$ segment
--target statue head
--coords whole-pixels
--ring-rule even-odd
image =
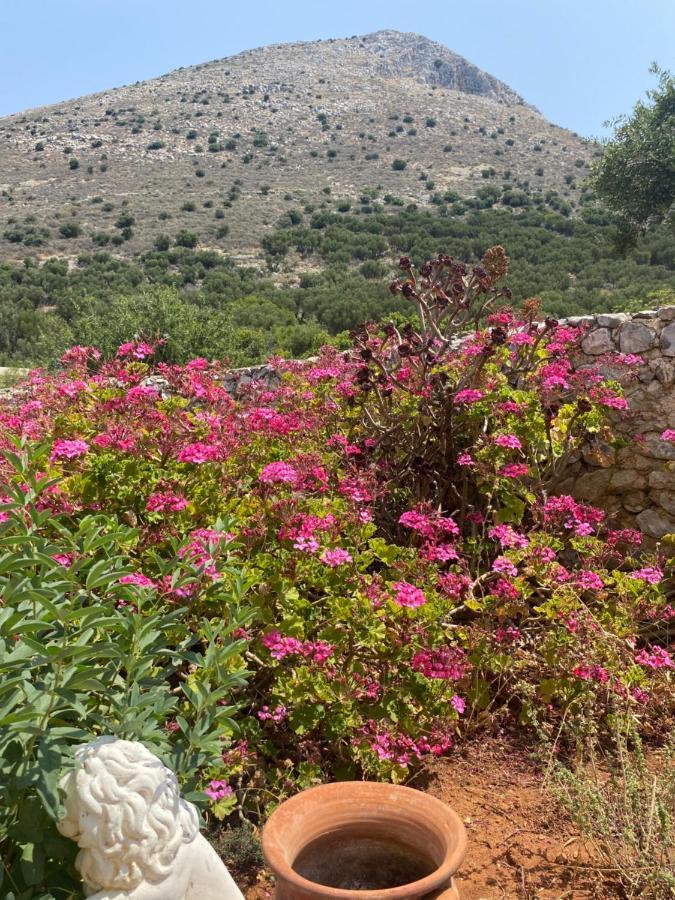
[[[75,754],[76,766],[60,782],[66,793],[66,815],[57,825],[60,832],[75,841],[80,848],[76,863],[86,887],[93,890],[110,889],[131,891],[144,881],[159,882],[170,874],[175,859],[182,845],[193,841],[199,833],[198,817],[194,806],[182,799],[175,774],[142,744],[109,737],[102,737],[78,749]]]

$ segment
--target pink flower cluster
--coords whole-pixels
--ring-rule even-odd
[[[513,527],[507,524],[500,524],[489,529],[488,536],[494,540],[498,541],[502,547],[524,549],[528,547],[529,543],[528,539],[523,535],[513,529]]]
[[[419,651],[414,655],[411,663],[413,670],[422,674],[427,678],[457,681],[462,679],[470,667],[465,652],[459,647],[453,646],[434,649],[427,649]]]
[[[281,660],[287,656],[298,655],[312,660],[318,664],[322,664],[333,655],[335,646],[325,641],[301,641],[293,637],[281,635],[278,630],[274,630],[262,638],[262,644],[267,648],[274,659]]]
[[[628,574],[630,577],[634,579],[643,581],[649,584],[658,584],[663,578],[663,574],[662,570],[655,566],[651,566],[636,570]]]
[[[424,735],[415,739],[401,732],[394,734],[379,723],[369,720],[361,730],[361,734],[378,758],[383,761],[390,761],[403,765],[409,765],[413,759],[421,759],[428,754],[440,756],[452,746],[452,739],[445,725],[439,727],[428,737]],[[359,738],[355,738],[354,743],[360,743]]]
[[[176,460],[183,463],[202,464],[215,461],[220,457],[220,448],[215,445],[202,442],[193,442],[183,447],[179,452]]]
[[[89,449],[89,445],[86,441],[79,439],[57,439],[54,443],[52,449],[50,459],[54,461],[61,459],[71,459],[85,455]]]
[[[602,590],[604,587],[604,583],[601,577],[596,573],[590,570],[583,570],[577,574],[576,581],[576,585],[582,590]]]
[[[508,626],[504,627],[496,627],[494,634],[495,640],[500,643],[512,643],[521,640],[522,634],[518,628],[514,626]]]
[[[320,558],[327,566],[333,568],[353,562],[353,559],[350,553],[341,548],[328,548],[323,553]]]
[[[264,467],[259,475],[259,481],[264,484],[288,484],[292,486],[296,486],[300,480],[299,474],[293,466],[283,461],[277,461],[268,464]]]
[[[133,341],[124,343],[118,348],[118,357],[131,357],[137,360],[142,360],[153,354],[155,349],[147,343],[143,342],[137,342]]]
[[[184,496],[168,491],[163,492],[156,492],[150,495],[146,502],[146,510],[150,512],[175,512],[187,508],[188,502]]]
[[[493,561],[492,566],[493,571],[513,577],[518,576],[518,570],[515,564],[507,556],[499,556]]]
[[[506,449],[521,450],[522,446],[521,442],[517,436],[513,434],[499,434],[494,438],[494,443],[498,446]]]
[[[263,705],[256,715],[260,721],[271,721],[278,724],[286,719],[288,715],[288,712],[286,707],[282,705],[278,705],[273,709],[271,711],[268,705]]]
[[[476,389],[465,389],[458,391],[454,398],[454,402],[459,405],[464,404],[472,404],[481,401],[485,396],[483,391]]]
[[[423,591],[410,583],[402,581],[392,583],[392,588],[394,592],[392,599],[398,606],[412,608],[416,608],[425,604],[427,599]]]
[[[652,644],[651,648],[640,650],[635,656],[635,660],[637,664],[653,669],[670,668],[675,668],[675,664],[669,652],[664,648]]]
[[[436,540],[446,535],[458,536],[460,532],[458,525],[452,518],[425,511],[421,508],[415,508],[402,514],[399,519],[399,524],[420,534],[428,540]]]
[[[211,780],[208,787],[204,788],[204,793],[215,803],[233,794],[233,788],[228,783],[223,780]]]
[[[157,586],[156,582],[141,573],[131,573],[120,577],[119,582],[121,584],[130,584],[141,587],[151,588],[155,589]]]
[[[601,684],[605,684],[609,679],[609,675],[607,671],[604,667],[598,665],[578,664],[572,671],[573,675],[582,680],[591,681],[595,681]]]
[[[497,473],[503,477],[512,478],[517,478],[525,476],[528,474],[528,466],[523,463],[511,463],[501,467]]]
[[[546,500],[543,506],[544,523],[548,525],[562,527],[573,532],[576,536],[585,536],[593,533],[596,526],[602,523],[604,519],[603,511],[595,507],[579,503],[572,497],[568,495],[561,495],[556,497],[551,497]]]

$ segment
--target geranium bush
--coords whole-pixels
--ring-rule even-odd
[[[589,434],[607,430],[607,410],[625,407],[619,379],[636,359],[604,359],[603,370],[574,366],[582,330],[538,321],[535,302],[518,314],[497,304],[509,298],[499,285],[508,265],[502,248],[494,248],[473,269],[442,256],[414,271],[407,259],[392,289],[410,299],[417,324],[363,326],[347,354],[327,347],[318,359],[302,362],[274,361],[282,382],[253,388],[235,400],[223,389],[223,367],[198,358],[182,367],[153,362],[158,347],[150,341],[130,341],[113,360],[103,360],[94,348],[75,347],[65,355],[60,373],[33,372],[23,389],[5,401],[0,415],[5,440],[49,445],[49,458],[39,464],[53,482],[44,505],[73,523],[102,512],[133,528],[138,537],[131,549],[136,584],[152,592],[156,605],[138,617],[180,607],[196,630],[203,621],[231,623],[220,593],[247,584],[256,619],[237,631],[251,675],[237,715],[241,740],[223,750],[221,771],[210,770],[209,796],[220,813],[232,798],[259,811],[288,792],[322,778],[356,776],[401,779],[422,757],[446,753],[460,736],[499,715],[565,738],[589,733],[610,719],[629,715],[656,726],[669,703],[673,664],[668,645],[674,611],[667,598],[667,565],[661,556],[640,555],[640,534],[613,528],[601,510],[554,493],[555,479]],[[169,586],[161,561],[168,553],[197,569],[199,578],[179,590]]]

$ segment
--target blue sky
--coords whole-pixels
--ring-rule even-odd
[[[418,32],[441,42],[512,86],[551,120],[587,136],[603,135],[603,121],[628,112],[654,82],[648,71],[651,62],[673,69],[675,42],[675,0],[413,0],[335,0],[248,0],[4,0],[0,0],[0,116],[163,74],[168,71],[274,42],[349,36],[387,28]]]

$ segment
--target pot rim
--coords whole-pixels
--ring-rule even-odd
[[[262,849],[267,864],[279,881],[306,897],[325,898],[332,900],[353,900],[357,897],[366,900],[408,900],[415,897],[424,897],[448,886],[452,877],[459,867],[466,853],[467,837],[465,828],[457,813],[442,801],[413,788],[385,783],[364,781],[348,781],[320,785],[300,792],[282,803],[272,814],[264,827],[262,837]],[[311,809],[324,806],[334,800],[345,800],[351,790],[363,800],[363,793],[369,794],[376,810],[378,801],[392,794],[398,794],[437,813],[444,825],[445,834],[455,839],[447,842],[444,859],[432,873],[419,880],[396,887],[370,890],[351,890],[326,886],[306,879],[295,871],[285,855],[283,835],[291,829],[297,829],[299,818],[303,815],[300,808],[309,802]],[[308,843],[321,835],[314,835]]]

